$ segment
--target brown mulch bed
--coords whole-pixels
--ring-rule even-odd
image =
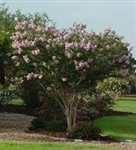
[[[50,131],[46,131],[42,129],[37,129],[36,130],[25,132],[29,134],[29,133],[32,134],[37,134],[46,135],[50,137],[65,138],[69,137],[67,136],[67,132],[58,132]],[[108,136],[101,135],[99,139],[99,141],[104,141],[109,143],[114,142],[120,143],[118,142],[121,142],[117,140]]]
[[[0,141],[7,141],[26,142],[67,142],[73,144],[84,144],[94,146],[106,147],[123,149],[124,150],[135,150],[136,148],[136,142],[119,142],[107,136],[101,136],[100,141],[83,141],[85,142],[70,140],[66,138],[67,136],[66,132],[56,132],[40,130],[28,131],[28,127],[30,126],[30,123],[33,119],[35,114],[33,109],[27,108],[24,106],[18,106],[8,105],[8,106],[0,108]],[[124,115],[124,113],[121,114]]]
[[[25,106],[10,105],[12,104],[5,106],[0,106],[0,110],[1,114],[3,112],[12,113],[21,114],[29,116],[36,116],[35,110],[32,108],[28,108]],[[32,134],[30,133],[37,134],[45,135],[49,136],[63,138],[67,138],[67,133],[65,132],[60,132],[46,131],[42,129],[36,129],[32,131],[27,131],[28,134]],[[106,116],[116,116],[118,115],[121,116],[134,114],[130,112],[125,112],[115,111],[111,110]],[[101,136],[100,139],[101,141],[114,142],[120,142],[115,139],[111,138],[107,136]]]
[[[0,113],[4,112],[11,113],[21,114],[29,116],[36,116],[35,109],[26,107],[27,106],[21,106],[23,105],[19,106],[10,104],[6,106],[0,106]],[[50,131],[46,131],[42,129],[36,129],[32,131],[29,131],[28,129],[27,133],[29,134],[33,133],[34,134],[40,134],[50,136],[62,138],[67,138],[67,133],[65,132],[58,132]],[[135,114],[130,112],[126,112],[114,111],[113,110],[109,111],[106,115],[107,116],[121,116]],[[110,142],[120,142],[115,139],[111,138],[107,136],[102,136],[101,135],[100,140]]]

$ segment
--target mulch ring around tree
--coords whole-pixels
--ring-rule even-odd
[[[24,114],[30,116],[36,116],[35,111],[33,108],[28,108],[25,106],[24,106],[9,105],[5,106],[1,106],[0,108],[0,112],[14,113],[19,114]],[[68,135],[67,132],[58,132],[50,131],[46,131],[42,129],[37,129],[30,131],[29,130],[25,133],[31,134],[35,134],[46,135],[50,137],[53,137],[57,139],[58,138],[60,140],[67,139]],[[106,116],[121,116],[135,114],[130,112],[125,112],[115,111],[111,110]],[[101,141],[110,142],[108,143],[113,142],[121,142],[117,140],[108,136],[101,135],[99,139]]]

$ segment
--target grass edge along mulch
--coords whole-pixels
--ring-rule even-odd
[[[121,141],[132,140],[132,141],[136,141],[136,127],[135,129],[136,125],[136,115],[127,115],[125,116],[110,116],[101,118],[96,120],[95,123],[102,131],[103,134],[110,137],[117,139]]]

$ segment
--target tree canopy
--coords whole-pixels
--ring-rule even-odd
[[[59,95],[59,99],[57,99],[61,107],[67,118],[68,128],[75,124],[75,118],[78,105],[81,98],[90,88],[95,85],[97,81],[101,80],[109,76],[117,75],[121,75],[123,76],[128,74],[129,68],[131,65],[131,48],[128,43],[123,43],[121,38],[113,31],[109,28],[100,33],[90,32],[86,31],[86,25],[74,23],[73,26],[68,29],[57,29],[50,26],[46,26],[46,27],[25,21],[21,22],[18,22],[15,27],[15,31],[11,38],[13,40],[12,47],[15,50],[10,54],[13,61],[14,61],[15,67],[21,71],[17,74],[24,80],[33,80],[39,83],[43,87],[45,91],[53,92]]]

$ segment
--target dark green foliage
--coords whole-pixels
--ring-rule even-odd
[[[38,107],[40,104],[38,95],[38,91],[37,91],[33,89],[32,89],[30,90],[29,90],[25,93],[23,101],[24,101],[24,105],[25,103],[27,107],[32,108]]]
[[[45,121],[45,117],[41,116],[32,120],[31,125],[29,128],[31,130],[37,129],[41,129],[44,128]]]
[[[98,118],[96,117],[100,114],[99,113],[97,110],[96,111],[94,107],[89,108],[85,107],[81,107],[83,108],[78,109],[78,118],[77,116],[79,122],[80,121],[85,121],[94,120],[96,118]]]
[[[69,138],[76,139],[91,140],[99,140],[100,136],[101,130],[92,123],[82,123],[80,124],[79,124],[72,128],[69,132]]]
[[[52,104],[52,108],[51,110],[51,106],[49,102],[48,102],[41,107],[39,108],[36,108],[37,119],[36,117],[31,123],[31,124],[30,130],[36,129],[40,129],[38,128],[49,131],[54,131],[58,132],[62,131],[66,131],[67,126],[66,121],[64,115],[60,110],[60,109],[55,108],[58,107],[53,105]],[[63,118],[65,119],[62,119]]]
[[[85,100],[80,104],[78,109],[78,113],[77,117],[78,121],[91,121],[102,116],[104,116],[110,111],[112,106],[114,105],[115,101],[113,97],[108,94],[104,93],[102,94],[95,94],[91,97],[89,97],[87,101]]]
[[[7,105],[12,99],[16,99],[17,97],[15,89],[11,87],[5,87],[0,85],[0,105]]]
[[[23,89],[18,92],[20,97],[23,99],[25,105],[30,108],[35,108],[39,107],[44,103],[40,101],[40,96],[39,94],[40,88],[36,82],[34,81],[24,81],[22,84],[20,90],[21,88]]]
[[[111,108],[115,103],[115,99],[111,96],[108,94],[105,93],[101,94],[95,94],[88,103],[87,106],[87,108],[94,108],[98,113],[99,111],[99,113],[101,116],[106,114]]]
[[[66,121],[62,120],[63,121],[55,120],[49,120],[51,121],[46,121],[44,125],[44,129],[50,131],[56,131],[57,132],[66,131],[67,126]]]
[[[64,120],[52,120],[50,117],[50,119],[43,116],[41,116],[36,118],[31,122],[31,126],[28,128],[31,130],[37,129],[41,129],[49,131],[55,131],[57,132],[66,131],[67,125],[66,126],[66,121]]]

